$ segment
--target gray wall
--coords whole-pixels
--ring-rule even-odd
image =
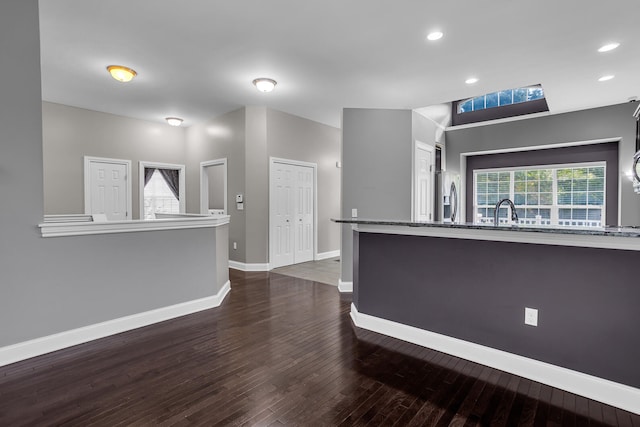
[[[217,294],[221,284],[216,283],[218,273],[212,260],[216,256],[215,239],[216,230],[183,230],[91,236],[66,237],[43,239],[36,225],[43,219],[43,172],[42,107],[40,85],[38,0],[9,0],[0,2],[0,142],[0,196],[6,203],[0,204],[0,326],[0,347],[120,317]],[[160,247],[171,241],[174,251],[154,251],[149,248]]]
[[[267,107],[249,106],[246,109],[246,165],[245,174],[246,184],[245,191],[247,263],[268,263],[268,220],[269,216],[268,205],[268,180],[267,127]]]
[[[342,162],[342,217],[349,218],[353,208],[357,208],[359,218],[411,220],[411,197],[413,134],[412,122],[413,114],[411,110],[353,109],[348,108],[343,110]],[[350,225],[342,225],[342,263],[341,280],[347,282],[352,281],[352,242]]]
[[[340,217],[340,169],[335,165],[341,158],[341,133],[339,129],[295,116],[268,108],[267,113],[267,156],[309,162],[317,164],[317,172],[318,252],[323,253],[340,249],[340,226],[329,219]],[[266,190],[266,182],[262,185]]]
[[[115,158],[132,161],[132,202],[134,219],[139,219],[139,186],[138,161],[145,161],[180,164],[185,164],[185,129],[174,127],[161,123],[150,122],[46,102],[42,102],[44,174],[44,205],[46,214],[75,214],[84,212],[84,156]]]
[[[208,209],[224,209],[225,203],[225,194],[224,190],[225,182],[225,169],[223,165],[213,165],[205,168],[208,185]]]
[[[199,170],[201,162],[223,158],[227,158],[227,180],[228,191],[227,204],[230,217],[229,234],[229,259],[240,262],[246,262],[245,229],[245,211],[237,211],[235,203],[235,195],[245,193],[245,109],[242,108],[210,120],[202,124],[194,125],[186,129],[186,139],[185,143],[187,163],[186,199],[188,212],[200,213],[200,181]],[[233,242],[237,242],[237,249],[233,250]]]
[[[574,112],[520,120],[504,123],[447,131],[446,136],[447,140],[446,151],[447,170],[460,172],[460,154],[467,152],[543,145],[621,137],[622,141],[619,148],[619,176],[621,200],[620,207],[621,225],[640,225],[640,197],[633,192],[631,184],[624,175],[625,171],[630,170],[635,150],[635,121],[632,115],[638,103],[626,103],[616,105]],[[608,217],[607,222],[613,222]]]

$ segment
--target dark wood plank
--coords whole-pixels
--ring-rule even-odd
[[[328,285],[272,273],[243,273],[231,270],[232,291],[220,307],[84,344],[0,368],[0,426],[32,425],[156,425],[167,426],[230,425],[311,425],[315,426],[388,425],[427,425],[431,426],[512,425],[615,425],[640,427],[637,415],[465,360],[368,331],[353,328],[349,315],[351,300]]]

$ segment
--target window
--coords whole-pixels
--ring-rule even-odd
[[[600,227],[605,223],[605,162],[596,163],[504,169],[482,170],[474,170],[474,209],[477,223],[494,223],[495,206],[500,199],[508,198],[514,201],[520,224],[529,224]],[[499,223],[507,223],[510,218],[507,205],[503,205],[499,212]]]
[[[533,86],[529,87],[519,88],[514,89],[504,90],[487,94],[482,96],[460,101],[457,102],[457,110],[458,114],[481,110],[531,101],[537,100],[545,98],[543,90],[541,86]]]
[[[154,219],[156,213],[171,214],[181,214],[185,212],[185,165],[171,164],[139,161],[139,218],[144,219]]]
[[[144,219],[155,219],[155,213],[177,214],[180,213],[180,206],[178,198],[174,194],[159,169],[155,169],[152,173],[151,177],[144,187]]]
[[[498,91],[471,98],[456,101],[452,103],[452,126],[486,121],[542,112],[549,110],[545,97],[544,91],[540,84],[530,86]]]

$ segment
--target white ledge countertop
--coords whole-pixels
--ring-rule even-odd
[[[226,215],[206,215],[184,214],[171,217],[147,220],[105,221],[93,222],[90,215],[46,216],[44,222],[38,225],[41,231],[42,237],[56,237],[119,233],[153,231],[181,229],[216,227],[229,223],[230,216]]]
[[[451,238],[478,240],[486,240],[538,244],[630,250],[640,251],[640,227],[602,227],[540,226],[531,225],[521,226],[497,226],[466,223],[458,224],[435,222],[420,222],[397,220],[386,220],[351,218],[331,220],[337,223],[351,224],[355,231],[388,234],[395,234]]]

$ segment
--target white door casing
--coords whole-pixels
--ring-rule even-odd
[[[131,219],[131,184],[130,180],[131,162],[126,160],[103,158],[84,156],[84,186],[85,214],[102,214],[110,221],[119,221]]]
[[[433,147],[423,143],[416,141],[414,159],[413,205],[413,221],[431,221],[433,218],[433,166],[434,162],[433,153]]]
[[[317,164],[284,159],[270,158],[269,237],[269,267],[274,268],[314,260],[317,252],[317,205],[316,200]]]

